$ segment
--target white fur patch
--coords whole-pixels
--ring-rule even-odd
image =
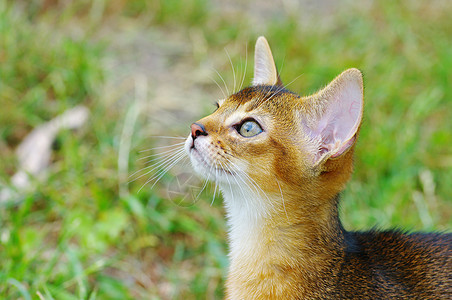
[[[207,179],[217,182],[223,195],[226,209],[229,228],[230,248],[230,254],[231,258],[252,256],[257,245],[261,239],[261,230],[272,209],[271,200],[246,174],[246,166],[239,163],[229,164],[228,166],[225,161],[220,164],[216,163],[216,159],[219,159],[218,148],[211,146],[211,140],[210,136],[201,136],[195,139],[195,149],[191,148],[193,142],[191,136],[189,136],[185,146],[194,169],[198,174]]]
[[[252,257],[255,253],[257,246],[262,240],[262,229],[265,223],[265,219],[269,218],[272,210],[271,201],[259,188],[252,185],[244,183],[240,178],[236,178],[230,185],[222,183],[220,187],[224,198],[229,228],[230,250],[231,259],[237,258]]]

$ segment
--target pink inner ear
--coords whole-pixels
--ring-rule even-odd
[[[344,153],[353,145],[358,128],[361,121],[363,108],[362,91],[360,84],[354,80],[349,79],[336,87],[332,93],[327,93],[327,107],[322,116],[318,119],[316,128],[310,133],[315,135],[317,140],[320,140],[319,151],[316,156],[316,160],[321,158],[325,153],[330,152],[332,157],[337,157]]]

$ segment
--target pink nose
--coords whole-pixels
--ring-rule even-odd
[[[193,123],[191,126],[191,135],[194,141],[197,137],[202,135],[206,136],[207,134],[207,133],[203,125],[198,123]]]

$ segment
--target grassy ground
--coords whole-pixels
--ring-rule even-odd
[[[172,176],[166,177],[151,190],[143,177],[127,185],[128,175],[144,167],[142,150],[168,143],[151,135],[186,135],[190,122],[212,110],[212,103],[223,95],[210,77],[223,84],[213,67],[224,77],[230,90],[234,82],[228,55],[237,74],[244,74],[247,56],[246,83],[251,81],[253,44],[257,36],[264,34],[270,42],[284,83],[302,75],[288,87],[301,94],[308,94],[318,89],[347,67],[358,67],[365,75],[365,116],[357,151],[355,174],[343,196],[342,215],[347,228],[391,227],[396,226],[416,230],[446,230],[452,226],[452,93],[451,4],[447,1],[407,1],[402,3],[391,1],[343,7],[335,2],[304,3],[298,6],[285,1],[276,7],[260,1],[229,3],[198,0],[180,1],[57,1],[0,1],[0,188],[7,186],[18,165],[13,151],[30,130],[77,104],[87,105],[91,113],[89,121],[81,130],[63,132],[58,135],[45,181],[35,180],[33,189],[10,201],[0,203],[0,298],[8,299],[220,299],[227,262],[226,237],[220,198],[210,205],[212,194],[204,193],[195,204],[170,200],[165,193]]]

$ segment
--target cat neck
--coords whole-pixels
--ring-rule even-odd
[[[337,198],[333,201],[325,201],[325,206],[307,207],[303,203],[312,203],[295,195],[284,195],[284,201],[281,201],[281,195],[264,195],[260,193],[247,192],[243,187],[229,185],[222,188],[227,213],[229,229],[230,249],[229,253],[231,262],[227,284],[228,297],[232,299],[238,299],[245,295],[259,291],[260,295],[270,294],[274,295],[273,289],[290,290],[291,278],[296,282],[301,278],[313,278],[305,283],[316,283],[316,274],[322,273],[333,265],[332,261],[340,255],[343,248],[344,233],[338,217]],[[268,203],[282,203],[282,206],[269,206]]]

